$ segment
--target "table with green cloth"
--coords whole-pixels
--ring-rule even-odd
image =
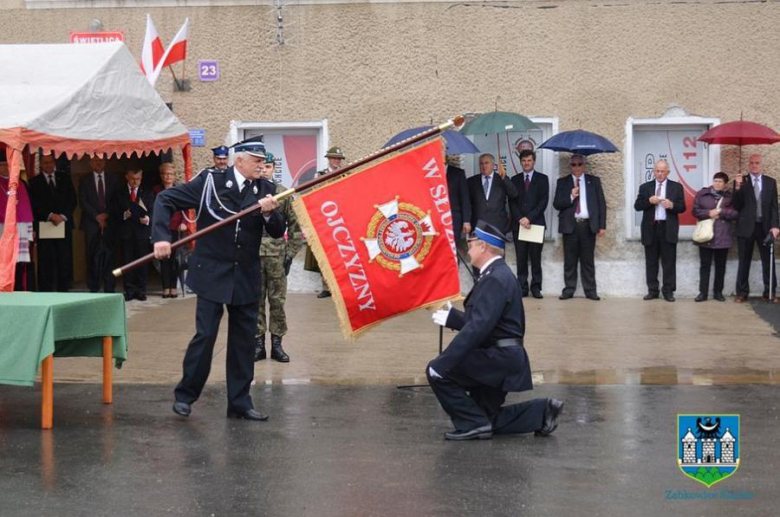
[[[120,368],[127,355],[127,331],[124,296],[120,294],[58,293],[40,293],[15,292],[0,294],[0,383],[33,387],[39,364],[43,363],[44,409],[45,415],[47,381],[51,385],[51,356],[62,357],[104,357],[104,402],[110,403],[111,359],[115,361],[116,368]]]

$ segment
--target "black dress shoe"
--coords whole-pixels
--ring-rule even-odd
[[[586,297],[587,299],[595,301],[599,301],[601,299],[597,294],[593,293],[589,294],[587,294]]]
[[[184,402],[176,401],[173,406],[173,411],[178,415],[184,417],[188,417],[191,413],[191,408],[190,404]]]
[[[147,300],[147,296],[144,294],[138,294],[134,297],[138,300],[141,301],[145,301]]]
[[[475,439],[483,440],[492,438],[492,427],[490,424],[480,427],[467,431],[459,431],[444,433],[445,440],[456,441],[474,440]]]
[[[573,294],[562,293],[559,297],[560,300],[567,300],[573,298]]]
[[[538,291],[532,293],[533,298],[538,299],[542,299],[543,297],[542,293]]]
[[[331,292],[328,290],[322,290],[317,296],[317,298],[324,298],[331,297]]]
[[[697,302],[702,302],[707,300],[708,299],[707,295],[703,294],[704,293],[700,293],[695,297],[694,301]],[[715,297],[717,296],[716,294]]]
[[[124,297],[125,301],[130,301],[134,298],[133,294],[129,293],[124,293]]]
[[[281,336],[271,334],[271,339],[272,346],[271,353],[271,359],[281,362],[286,363],[290,361],[288,354],[286,354],[282,347],[282,340]]]
[[[670,302],[675,302],[675,299],[673,295],[671,294],[664,294],[663,297],[665,301]]]
[[[242,412],[230,409],[228,409],[227,414],[227,418],[238,419],[243,419],[255,421],[267,421],[270,416],[261,414],[253,409]]]
[[[265,339],[265,333],[261,336],[256,336],[255,348],[254,361],[257,362],[266,359],[267,355],[266,356]]]
[[[529,293],[527,292],[522,292],[521,297],[523,298],[527,298],[529,295]]]
[[[557,429],[557,418],[561,413],[564,403],[563,401],[552,398],[547,399],[547,405],[545,409],[542,428],[534,433],[538,436],[548,436]]]
[[[657,293],[648,293],[642,298],[646,301],[651,300],[659,298],[659,294]]]
[[[720,302],[725,302],[726,300],[722,293],[716,293],[713,295],[713,299]]]

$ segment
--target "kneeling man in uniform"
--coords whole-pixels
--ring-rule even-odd
[[[455,430],[444,434],[447,440],[491,439],[493,434],[535,433],[546,437],[557,428],[556,420],[564,405],[561,400],[539,398],[517,404],[502,407],[508,392],[528,391],[533,388],[529,360],[523,344],[525,322],[521,295],[517,280],[503,258],[506,239],[501,230],[480,220],[468,241],[468,252],[472,265],[481,273],[464,303],[465,312],[455,309],[450,305],[433,313],[433,320],[436,324],[460,331],[443,353],[428,364],[426,373],[431,387],[443,408],[452,420]]]

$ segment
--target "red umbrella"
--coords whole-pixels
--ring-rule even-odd
[[[772,144],[780,142],[780,134],[768,127],[754,122],[744,121],[735,121],[719,125],[711,129],[700,136],[697,140],[710,144],[721,144],[742,146],[756,144]]]

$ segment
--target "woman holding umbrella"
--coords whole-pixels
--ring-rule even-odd
[[[177,289],[178,265],[175,257],[171,257],[160,261],[160,268],[162,288],[162,298],[178,298]],[[160,165],[159,171],[162,184],[154,187],[155,196],[166,189],[172,188],[175,184],[175,169],[173,163],[167,162]],[[169,228],[172,234],[172,238],[174,242],[186,234],[188,228],[184,220],[184,212],[178,211],[171,217]]]

